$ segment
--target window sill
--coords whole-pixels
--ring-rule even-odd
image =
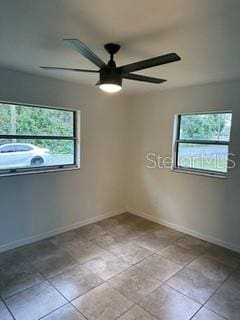
[[[0,172],[0,177],[18,176],[23,175],[44,174],[43,173],[59,172],[66,171],[79,170],[80,168],[80,166],[68,166],[61,168],[54,167],[52,168],[40,168],[33,170],[21,170],[14,172]]]
[[[191,169],[177,168],[172,168],[171,171],[178,173],[192,174],[202,176],[211,177],[216,178],[225,179],[227,178],[227,174],[225,174],[204,171]]]

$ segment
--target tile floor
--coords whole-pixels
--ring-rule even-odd
[[[240,254],[227,250],[135,216],[125,213],[33,244],[0,254],[0,320],[87,320],[189,320],[240,320]]]

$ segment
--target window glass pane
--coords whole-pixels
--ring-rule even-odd
[[[11,128],[11,115],[9,106],[5,104],[0,103],[0,134],[10,134]]]
[[[37,167],[42,166],[70,165],[74,163],[74,140],[46,140],[40,139],[30,140],[18,139],[6,140],[0,139],[0,169],[19,168],[27,168],[37,166]],[[7,149],[12,151],[10,152],[1,152]]]
[[[74,113],[71,111],[44,108],[19,105],[7,104],[0,103],[0,134],[25,135],[36,135],[59,136],[73,136],[73,121]]]
[[[228,146],[224,145],[210,145],[204,144],[206,145],[179,143],[178,146],[178,156],[177,163],[178,167],[181,167],[197,169],[220,172],[225,173],[227,172],[228,158]]]
[[[180,115],[180,139],[195,140],[208,140],[225,141],[229,141],[230,137],[231,122],[232,114],[230,113],[214,113],[210,114],[198,114]]]
[[[29,151],[33,149],[34,148],[29,145],[25,144],[15,144],[15,151],[22,152]]]
[[[12,145],[6,144],[7,145],[3,145],[0,149],[0,153],[5,153],[14,152],[14,149]]]

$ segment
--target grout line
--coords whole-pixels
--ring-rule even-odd
[[[194,318],[204,307],[202,304],[201,306],[192,316],[189,320],[193,320],[192,319],[194,320]]]
[[[70,302],[70,304],[79,314],[80,312],[80,314],[84,319],[88,320],[87,316],[82,313]]]
[[[137,302],[137,305],[144,309],[147,312],[154,316],[154,315],[147,310],[143,307],[139,305],[139,302],[146,298],[146,297],[150,295],[160,288],[161,286],[165,285],[174,290],[180,294],[200,305],[200,307],[194,314],[191,318],[192,319],[205,305],[210,298],[221,288],[223,284],[236,270],[236,269],[231,272],[231,273],[221,284],[214,292],[205,303],[201,303],[186,295],[180,291],[177,290],[168,285],[167,282],[172,278],[178,273],[185,269],[189,269],[187,267],[194,261],[198,259],[205,254],[212,249],[211,248],[210,246],[209,248],[205,250],[205,252],[200,255],[184,266],[178,271],[168,279],[166,281],[162,281],[162,283],[159,287],[154,290],[149,294],[144,297],[144,298]],[[226,318],[219,314],[213,311],[213,313],[214,313],[222,317],[227,320]],[[178,239],[170,244],[170,245],[178,242],[180,240]],[[158,254],[161,258],[162,256],[159,253],[160,251],[155,254]],[[162,258],[164,258],[169,261],[172,262],[172,261],[164,257]],[[208,310],[212,311],[211,309],[207,308]]]
[[[57,311],[64,307],[68,305],[70,303],[66,303],[62,305],[48,313],[43,316],[37,319],[39,320],[43,319],[49,315],[55,312],[56,311]]]
[[[71,304],[74,308],[75,309],[82,315],[82,313],[77,309],[75,307],[71,302],[72,301],[68,299],[51,283],[49,279],[40,272],[39,272],[41,275],[49,285],[55,289],[64,299],[65,301],[66,299],[66,303],[62,305],[56,309],[53,310],[39,319],[39,320],[42,319],[52,313],[69,304]],[[67,269],[57,274],[56,276],[59,275],[67,270]],[[36,269],[34,266],[33,267]]]
[[[223,315],[219,314],[212,310],[204,306],[206,305],[206,304],[212,297],[223,285],[229,278],[231,276],[236,272],[236,268],[233,270],[212,294],[204,303],[201,303],[192,298],[188,296],[182,292],[174,288],[167,284],[168,281],[180,272],[185,269],[188,269],[187,266],[199,258],[207,253],[211,248],[210,248],[206,250],[206,252],[199,256],[195,259],[189,263],[185,266],[182,266],[182,268],[168,279],[165,281],[163,281],[161,285],[149,294],[150,296],[150,294],[155,293],[153,292],[157,290],[163,285],[165,285],[174,290],[180,294],[193,301],[201,306],[196,312],[190,319],[194,319],[192,318],[204,307],[217,315],[221,316],[222,318],[228,320]],[[137,303],[138,306],[138,303],[147,297],[148,295],[147,295]],[[139,306],[143,308],[146,311],[150,313],[150,312],[143,307],[139,305]],[[167,259],[167,260],[171,262],[171,261]]]
[[[16,320],[15,316],[13,314],[6,303],[2,297],[0,297],[0,303],[1,301],[6,308],[14,320]]]
[[[207,308],[203,305],[201,307],[189,320],[194,320],[194,318],[201,310],[205,308],[206,309],[210,311],[214,314],[218,316],[224,320],[230,320],[221,315]]]
[[[21,291],[13,295],[15,295],[33,287],[38,285],[44,281],[48,282],[50,286],[51,286],[66,300],[66,304],[65,304],[45,315],[41,319],[61,308],[69,304],[72,306],[82,315],[82,313],[71,303],[76,299],[84,295],[105,283],[109,285],[111,284],[107,283],[113,278],[128,270],[132,268],[136,268],[139,263],[151,257],[156,254],[165,259],[171,262],[172,261],[160,255],[159,252],[154,251],[144,247],[136,243],[137,239],[143,235],[140,235],[130,240],[124,245],[135,244],[142,248],[152,252],[149,256],[142,259],[138,261],[135,264],[131,264],[113,253],[97,245],[93,240],[99,236],[89,239],[85,236],[82,235],[82,237],[93,244],[97,246],[107,253],[108,253],[129,264],[129,267],[116,274],[110,278],[106,280],[102,279],[103,281],[102,283],[77,297],[71,300],[69,300],[50,282],[51,276],[49,279],[45,276],[33,265],[31,261],[26,260],[26,264],[30,265],[43,277],[43,281]],[[127,310],[127,311],[120,315],[117,319],[127,312],[136,305],[139,305],[140,301],[141,301],[151,294],[157,290],[163,285],[165,285],[186,297],[197,303],[201,306],[197,311],[191,318],[192,319],[206,304],[212,297],[223,285],[229,278],[233,274],[236,272],[237,268],[234,268],[229,275],[214,292],[203,304],[193,299],[172,287],[167,284],[168,281],[178,273],[187,268],[191,263],[207,253],[211,248],[208,248],[204,253],[200,255],[195,258],[185,266],[181,266],[182,268],[169,278],[164,281],[159,280],[146,272],[141,270],[143,272],[150,277],[157,280],[161,283],[157,288],[137,302],[137,303],[122,293],[117,289],[111,286],[115,290],[120,293],[135,304]],[[70,255],[79,267],[90,261],[96,258],[88,259],[88,261],[81,263],[76,259]],[[106,228],[102,227],[105,231],[121,237],[121,235],[117,233],[111,231]],[[13,317],[15,319],[5,302],[4,299],[0,298],[0,301],[3,300],[4,305],[5,305],[10,313]],[[176,244],[181,239],[179,238],[168,245]],[[62,248],[58,245],[54,245],[58,251]],[[68,269],[66,269],[56,275],[59,275]],[[142,308],[148,313],[152,314],[147,310],[140,306]],[[209,311],[210,310],[217,315],[217,313],[206,307]],[[183,237],[187,237],[186,233]],[[219,316],[224,317],[220,313]],[[123,244],[118,247],[124,246]],[[45,241],[50,239],[44,239]],[[95,258],[102,256],[100,255]],[[99,222],[94,222],[97,224]],[[101,277],[98,275],[99,279]],[[9,295],[6,299],[10,297]],[[83,315],[85,318],[87,316]],[[141,219],[148,220],[143,218]],[[76,231],[79,229],[75,229]]]
[[[136,304],[135,302],[133,306],[132,306],[120,315],[114,320],[117,320],[126,314],[133,308],[138,305]]]
[[[218,287],[214,292],[207,300],[204,304],[205,307],[209,310],[223,317],[221,314],[219,314],[213,310],[210,309],[210,308],[206,306],[207,302],[218,292],[229,279],[236,271],[236,269],[234,269],[226,278],[222,283],[221,286]]]

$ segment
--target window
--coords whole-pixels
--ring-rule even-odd
[[[33,150],[33,147],[28,145],[18,144],[17,146],[15,143],[14,147],[15,145],[15,151],[18,152],[24,152],[28,151]]]
[[[228,164],[229,148],[232,114],[231,112],[213,112],[211,113],[181,114],[176,116],[175,129],[175,134],[173,148],[173,169],[178,170],[196,173],[200,173],[209,175],[226,176],[228,168]]]
[[[8,145],[0,147],[0,153],[5,153],[14,152],[13,146],[11,145]]]
[[[52,107],[32,106],[28,105],[5,103],[0,103],[0,175],[7,175],[23,173],[48,171],[79,168],[79,112],[70,110],[57,109]]]

